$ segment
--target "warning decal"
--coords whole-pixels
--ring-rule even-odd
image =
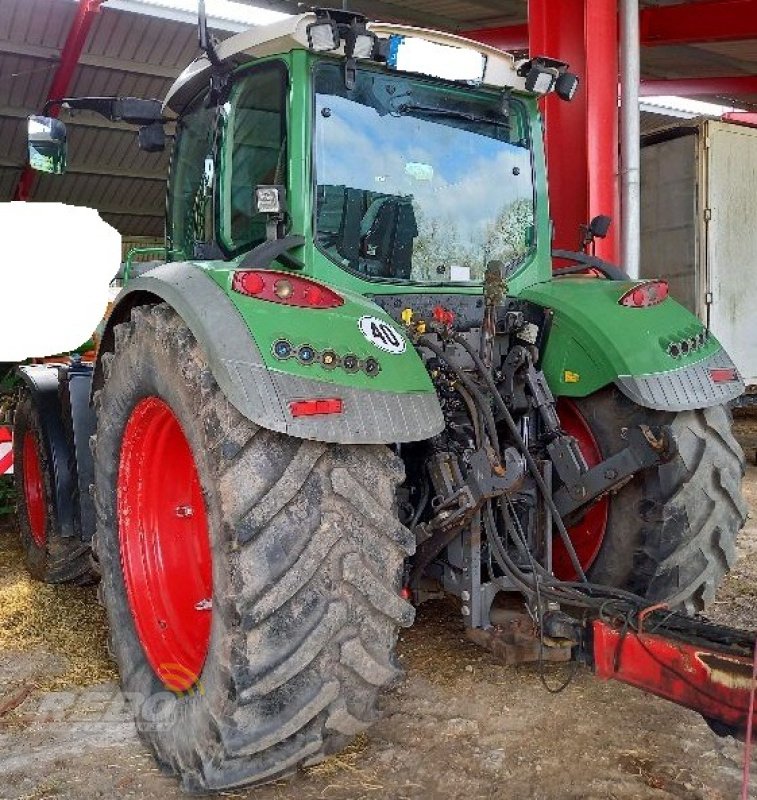
[[[386,352],[394,354],[400,354],[404,352],[406,348],[406,343],[402,334],[391,325],[384,321],[376,317],[370,316],[363,316],[358,323],[360,329],[364,337],[375,346]]]
[[[12,431],[10,427],[4,426],[0,426],[0,475],[9,474],[13,473],[13,452]]]

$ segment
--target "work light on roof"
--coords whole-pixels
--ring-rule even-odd
[[[337,24],[332,19],[322,18],[317,21],[309,25],[307,29],[308,42],[309,46],[313,51],[320,52],[324,52],[336,50],[340,44],[340,36]]]
[[[367,30],[365,17],[357,13],[333,9],[315,9],[317,20],[307,27],[308,42],[311,49],[317,52],[326,52],[338,49],[340,44],[344,43],[344,53],[348,58],[367,59],[372,57],[376,49],[377,39],[376,35]]]
[[[525,78],[525,89],[543,96],[554,90],[560,98],[566,101],[572,100],[579,86],[579,80],[577,76],[567,71],[568,65],[564,62],[544,56],[539,56],[523,62],[518,66],[518,74]]]
[[[370,58],[373,54],[376,42],[376,38],[374,34],[370,33],[363,27],[361,31],[360,26],[353,25],[348,32],[346,38],[346,52],[353,57],[357,59],[365,59]]]
[[[555,83],[555,91],[560,98],[568,102],[572,100],[579,86],[579,77],[569,72],[565,72],[558,77]]]
[[[345,44],[345,54],[348,58],[363,59],[371,58],[374,54],[376,48],[377,40],[376,35],[368,31],[366,25],[365,20],[360,18],[353,18],[348,26],[343,24],[342,28]]]

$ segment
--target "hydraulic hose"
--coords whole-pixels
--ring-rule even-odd
[[[489,404],[470,378],[459,368],[450,363],[443,351],[437,344],[423,335],[418,340],[418,345],[427,348],[449,367],[468,392],[476,401],[483,414],[488,434],[497,456],[501,456],[496,427],[496,423]]]
[[[646,606],[649,602],[638,595],[613,587],[590,583],[580,567],[576,570],[582,581],[568,582],[558,580],[541,567],[542,579],[538,587],[518,567],[506,553],[497,533],[491,502],[487,502],[484,512],[484,523],[497,561],[505,573],[527,594],[535,594],[539,592],[545,597],[580,607],[595,609],[613,599],[631,604],[638,609]],[[504,414],[506,422],[510,420],[509,428],[524,455],[540,490],[546,499],[551,513],[557,524],[572,560],[578,560],[559,514],[533,458],[528,451],[517,427],[502,399],[491,376],[465,340],[455,338],[473,358],[478,370],[482,374]],[[443,350],[426,336],[421,336],[417,343],[431,351],[445,363],[465,387],[484,417],[483,421],[490,437],[496,446],[496,425],[489,404],[470,378],[459,368],[449,362]]]
[[[471,357],[478,371],[486,382],[503,417],[510,433],[521,451],[536,483],[548,506],[553,519],[576,573],[584,583],[588,582],[585,574],[581,566],[561,516],[533,457],[525,443],[507,407],[498,390],[490,371],[485,366],[471,345],[462,337],[456,334],[451,334],[451,340],[462,346]]]

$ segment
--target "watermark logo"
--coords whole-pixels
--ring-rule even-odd
[[[157,675],[165,687],[174,694],[178,698],[205,694],[204,687],[197,674],[183,665],[178,663],[165,663],[160,665]]]
[[[179,663],[161,664],[156,674],[162,684],[162,690],[148,694],[122,691],[116,686],[91,687],[68,691],[47,692],[24,708],[21,714],[31,721],[72,724],[79,726],[102,725],[113,726],[131,722],[132,718],[136,718],[140,729],[158,730],[170,727],[176,720],[175,713],[179,705],[191,698],[199,699],[205,696],[205,687],[197,674]]]

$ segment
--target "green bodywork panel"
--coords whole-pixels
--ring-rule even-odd
[[[638,282],[623,282],[581,277],[562,277],[530,287],[520,293],[521,297],[553,311],[553,322],[542,365],[549,384],[555,394],[579,397],[586,396],[611,383],[620,375],[636,376],[671,371],[701,361],[721,348],[715,337],[710,336],[702,347],[685,356],[673,357],[666,351],[670,344],[695,336],[703,330],[701,322],[679,303],[669,298],[657,305],[646,308],[631,308],[620,305],[617,300]]]
[[[404,353],[394,354],[382,351],[364,337],[357,326],[362,316],[373,316],[382,319],[404,338],[399,325],[388,317],[384,312],[362,295],[338,288],[345,301],[342,306],[332,309],[315,309],[299,308],[248,297],[231,290],[232,273],[225,264],[223,269],[210,269],[209,274],[228,295],[247,325],[268,369],[359,389],[398,392],[434,391],[428,373],[413,346],[406,339]],[[379,362],[381,369],[377,376],[370,377],[362,370],[349,374],[340,367],[330,370],[318,363],[304,365],[293,356],[284,360],[276,358],[273,352],[273,344],[282,338],[296,347],[307,344],[317,351],[332,350],[342,357],[352,353],[362,360],[372,357]]]
[[[457,284],[426,285],[367,278],[341,267],[316,245],[314,232],[313,145],[313,73],[318,57],[301,49],[288,53],[254,62],[277,60],[285,64],[289,77],[287,113],[287,199],[291,233],[303,235],[305,244],[289,253],[304,266],[293,273],[309,277],[331,287],[344,297],[344,305],[335,309],[308,309],[273,303],[239,294],[231,289],[233,273],[242,256],[229,260],[196,261],[167,241],[169,261],[186,261],[203,270],[223,289],[243,319],[269,370],[369,391],[402,392],[433,392],[433,387],[421,359],[409,342],[401,355],[382,352],[363,336],[356,323],[365,315],[377,316],[399,330],[400,326],[365,296],[387,294],[482,294],[482,286]],[[533,154],[535,245],[508,279],[508,293],[553,310],[553,322],[542,364],[550,386],[556,395],[585,396],[611,383],[620,375],[640,375],[674,370],[707,357],[720,347],[712,336],[698,352],[674,360],[665,350],[669,342],[697,334],[703,328],[697,319],[672,299],[647,309],[625,308],[617,300],[635,284],[584,277],[552,279],[551,234],[541,120],[534,96],[513,91],[513,96],[527,108]],[[284,338],[296,347],[305,343],[320,351],[331,349],[341,356],[351,353],[362,359],[372,356],[379,361],[382,370],[373,378],[361,371],[349,374],[340,368],[329,370],[319,364],[303,365],[295,358],[277,359],[272,350],[273,343]],[[492,89],[454,87],[450,91],[492,96]],[[270,267],[286,271],[286,265],[276,262]],[[222,141],[220,161],[224,162],[223,150],[229,143]]]

